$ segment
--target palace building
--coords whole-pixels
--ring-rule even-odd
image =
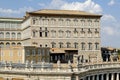
[[[66,10],[49,10],[45,9],[47,10],[41,10],[30,12],[26,12],[26,16],[25,14],[24,18],[7,18],[1,17],[0,20],[0,43],[1,51],[0,57],[1,61],[9,61],[11,60],[14,62],[17,62],[15,61],[14,60],[16,57],[18,59],[16,55],[17,53],[22,56],[21,59],[18,55],[19,59],[18,62],[32,61],[32,60],[36,62],[42,61],[37,59],[40,57],[36,56],[38,58],[36,58],[33,56],[29,58],[28,55],[25,59],[25,55],[28,54],[29,54],[30,50],[26,51],[26,49],[30,49],[36,47],[34,50],[36,51],[31,51],[31,54],[38,55],[39,51],[38,48],[43,49],[48,48],[46,49],[50,51],[49,52],[48,54],[48,51],[44,51],[43,50],[41,54],[47,54],[48,58],[47,60],[46,56],[44,60],[47,62],[56,62],[58,59],[62,61],[60,62],[66,62],[69,60],[71,60],[71,62],[75,62],[77,58],[78,59],[82,62],[90,62],[101,61],[101,51],[100,46],[101,48],[100,35],[100,21],[101,15],[95,14],[90,13],[82,11]],[[15,54],[14,55],[13,51],[6,52],[7,49],[12,49],[10,50],[16,49],[13,47],[20,47],[23,49],[19,49],[19,51]],[[15,57],[14,59],[12,60],[11,58],[10,60],[11,55]],[[5,57],[7,54],[7,58],[5,58]],[[8,56],[9,53],[10,56]]]

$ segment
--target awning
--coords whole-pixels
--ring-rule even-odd
[[[50,51],[50,53],[56,54],[54,53],[60,54],[65,53],[65,51],[61,49],[57,48],[51,48]]]

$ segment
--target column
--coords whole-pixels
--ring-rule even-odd
[[[97,80],[99,80],[99,75],[97,75]]]
[[[119,80],[119,73],[117,73],[116,80]]]
[[[92,80],[95,80],[95,75],[93,75],[92,78]]]
[[[90,76],[88,76],[88,80],[90,80]]]
[[[101,80],[105,80],[102,78],[104,78],[104,74],[101,74]]]
[[[77,74],[76,79],[77,80],[79,80],[79,76]]]
[[[106,74],[106,80],[109,80],[109,74],[110,73]]]
[[[111,73],[111,80],[114,80],[114,73]]]

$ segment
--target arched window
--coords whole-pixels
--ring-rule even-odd
[[[59,42],[59,48],[63,48],[63,43],[61,42]]]
[[[95,31],[95,37],[99,37],[99,32],[96,28]]]
[[[78,48],[78,43],[76,41],[74,44],[75,49],[76,48]]]
[[[3,46],[4,48],[4,43],[2,41],[0,44],[1,49]]]
[[[4,33],[2,31],[0,34],[0,38],[4,38]]]
[[[74,25],[77,26],[78,24],[78,20],[76,19],[74,19]]]
[[[16,44],[19,46],[22,44],[20,42]]]
[[[59,36],[60,38],[64,36],[63,35],[64,31],[60,30],[59,31]]]
[[[99,50],[99,43],[96,42],[95,45],[95,50]]]
[[[6,38],[10,38],[10,33],[8,31],[6,34]]]
[[[17,38],[21,38],[21,33],[17,33]]]
[[[89,28],[88,31],[88,37],[92,37],[92,32]]]
[[[71,34],[71,31],[67,30],[66,33],[66,37],[69,38],[70,38]]]
[[[52,48],[55,48],[56,47],[56,43],[55,42],[51,42],[52,46]]]
[[[69,42],[65,43],[67,44],[67,48],[70,48],[71,47],[71,43]]]
[[[16,36],[14,32],[12,34],[12,38],[15,38]]]
[[[85,43],[83,41],[81,44],[81,50],[85,50]]]
[[[15,46],[17,44],[14,42],[13,41],[12,46]]]
[[[78,32],[75,27],[74,32],[74,37],[78,37]]]
[[[91,50],[92,50],[92,43],[88,43],[88,49]]]
[[[85,32],[82,27],[81,32],[80,36],[82,37],[85,37]]]
[[[51,35],[54,39],[56,36],[56,31],[54,30],[51,31]]]
[[[59,19],[59,25],[62,26],[63,24],[63,19]]]
[[[10,43],[8,41],[6,44],[6,47],[10,47]]]

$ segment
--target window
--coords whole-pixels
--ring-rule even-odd
[[[4,43],[2,41],[0,44],[0,47],[4,47]]]
[[[51,25],[54,25],[56,20],[52,18],[51,21]]]
[[[32,55],[35,56],[36,55],[35,50],[32,50]]]
[[[81,44],[81,49],[84,50],[85,50],[85,43],[83,41]]]
[[[12,38],[15,38],[16,36],[14,32],[12,34]]]
[[[78,48],[78,43],[76,41],[74,44],[75,49],[76,48]]]
[[[66,33],[66,37],[69,38],[70,38],[71,34],[71,31],[67,30]]]
[[[54,42],[50,43],[52,44],[52,48],[55,48],[56,47],[56,43]]]
[[[85,20],[81,20],[81,26],[84,27],[85,25]]]
[[[95,37],[99,37],[99,32],[96,28],[95,31]]]
[[[75,27],[74,32],[74,37],[78,37],[78,32]]]
[[[6,47],[10,47],[10,43],[8,41],[6,44]]]
[[[88,37],[92,37],[92,32],[89,28],[88,31]]]
[[[17,38],[21,38],[21,33],[17,33]]]
[[[78,20],[76,19],[74,19],[74,25],[77,26],[78,24]]]
[[[63,19],[59,19],[59,25],[62,26],[63,24]]]
[[[41,49],[38,49],[38,54],[40,57],[41,53]]]
[[[69,42],[65,43],[67,44],[67,48],[70,48],[71,47],[71,43]]]
[[[48,31],[46,27],[45,29],[45,37],[49,36],[48,35]]]
[[[82,27],[81,32],[81,37],[85,37],[85,32]]]
[[[53,38],[57,37],[56,36],[56,32],[57,31],[53,30],[51,32]]]
[[[62,48],[63,48],[63,43],[61,42],[59,42],[59,47]]]
[[[6,34],[6,38],[10,38],[10,33],[8,31]]]
[[[92,43],[88,43],[88,49],[91,50],[92,50]]]
[[[4,33],[2,31],[0,34],[0,38],[4,38]]]
[[[30,56],[30,50],[26,50],[26,56]]]
[[[33,20],[33,24],[36,24],[36,20],[34,18]]]
[[[42,37],[42,28],[40,26],[39,36]]]
[[[61,30],[59,30],[59,37],[62,38],[63,36],[63,31]]]
[[[98,50],[99,50],[99,43],[95,43],[95,49]]]
[[[66,25],[69,26],[70,24],[70,19],[66,19]]]
[[[92,24],[92,20],[89,19],[88,22],[88,23],[89,28]]]
[[[17,44],[13,42],[12,45],[13,46],[15,46]]]

